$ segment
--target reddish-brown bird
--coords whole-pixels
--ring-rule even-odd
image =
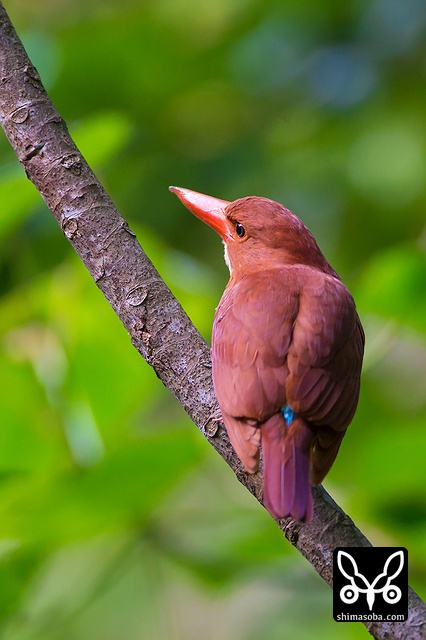
[[[170,187],[190,211],[217,231],[225,244],[225,259],[230,271],[230,278],[215,314],[212,337],[213,382],[225,426],[233,446],[247,471],[252,474],[258,469],[260,443],[262,447],[264,482],[264,504],[275,518],[291,516],[295,519],[309,521],[313,515],[311,486],[321,483],[333,463],[346,430],[354,415],[358,401],[364,344],[364,333],[351,295],[320,250],[312,234],[297,216],[280,204],[266,198],[248,197],[229,202],[178,187]]]

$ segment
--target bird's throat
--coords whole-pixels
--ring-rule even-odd
[[[229,258],[226,242],[223,242],[224,246],[224,259],[227,266],[229,270],[231,277],[232,275],[232,271],[231,264]]]

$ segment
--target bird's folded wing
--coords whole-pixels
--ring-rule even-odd
[[[316,425],[325,425],[337,430],[344,430],[350,422],[357,406],[359,391],[359,377],[361,368],[364,342],[364,335],[352,297],[344,285],[334,278],[318,273],[308,278],[303,287],[297,316],[287,357],[287,362],[289,373],[286,382],[287,399],[294,411]]]
[[[288,375],[286,360],[291,341],[292,327],[298,312],[298,296],[272,279],[268,272],[260,272],[226,289],[217,311],[213,328],[212,349],[213,376],[217,397],[222,410],[235,417],[242,417],[262,421],[277,411],[286,401],[286,379]]]
[[[287,358],[289,374],[286,380],[287,400],[295,412],[316,427],[316,436],[311,464],[311,484],[319,484],[332,466],[347,427],[352,419],[358,403],[361,369],[364,346],[364,334],[352,297],[343,284],[332,277],[311,277],[303,288],[297,317]]]

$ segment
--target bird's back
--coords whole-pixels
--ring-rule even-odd
[[[225,422],[236,450],[247,469],[252,471],[256,468],[260,435],[256,429],[287,405],[313,429],[312,446],[315,446],[315,454],[311,463],[311,479],[315,484],[321,481],[333,462],[344,433],[355,412],[359,391],[359,378],[362,360],[364,337],[352,297],[339,279],[316,269],[302,265],[292,265],[255,271],[236,281],[231,278],[217,309],[213,328],[212,343],[213,376],[215,389]]]

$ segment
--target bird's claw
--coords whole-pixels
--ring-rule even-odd
[[[223,418],[220,410],[219,410],[212,414],[211,414],[205,422],[202,427],[205,434],[209,437],[214,437],[218,430],[219,424],[223,422]]]

